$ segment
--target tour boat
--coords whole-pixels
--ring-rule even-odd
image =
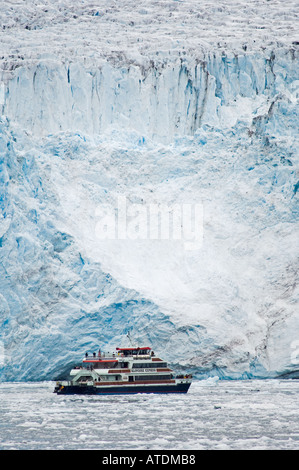
[[[149,347],[128,347],[126,348],[117,348],[114,354],[98,352],[90,355],[86,353],[81,366],[74,367],[70,372],[70,380],[56,382],[56,386],[54,392],[60,395],[65,394],[98,394],[102,395],[113,394],[154,393],[186,393],[191,385],[192,379],[192,375],[174,375],[173,371],[164,360],[156,356],[153,350]]]

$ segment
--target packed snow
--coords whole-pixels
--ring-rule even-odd
[[[119,346],[129,330],[138,342],[152,346],[176,367],[188,369],[199,377],[219,376],[229,378],[266,377],[296,373],[299,364],[298,266],[298,108],[297,1],[140,1],[86,1],[1,1],[0,116],[0,370],[3,380],[51,379],[62,374],[72,362],[80,360],[85,351]],[[153,206],[198,205],[203,208],[203,239],[199,245],[186,249],[186,239],[156,239],[132,237],[100,240],[97,229],[102,208],[116,208],[120,197],[125,198],[129,208],[142,212]]]

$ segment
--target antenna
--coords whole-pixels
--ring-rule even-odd
[[[127,333],[127,338],[128,338],[132,347],[136,347],[134,344],[134,343],[130,334],[130,332]]]

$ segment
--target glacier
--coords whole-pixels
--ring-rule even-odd
[[[110,349],[125,343],[128,330],[141,344],[149,344],[177,369],[188,370],[200,379],[215,376],[225,379],[291,377],[299,374],[298,255],[298,45],[295,32],[296,2],[222,1],[216,5],[203,1],[141,1],[138,7],[131,0],[111,1],[33,1],[30,6],[5,0],[0,7],[1,24],[0,93],[0,379],[4,381],[51,380],[61,376],[89,350]],[[96,233],[97,209],[107,204],[115,207],[118,196],[125,196],[131,204],[203,204],[203,243],[199,249],[186,250],[181,240],[117,239],[99,240]]]

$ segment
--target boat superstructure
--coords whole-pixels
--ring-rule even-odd
[[[192,375],[183,375],[175,376],[172,370],[164,360],[156,356],[150,347],[130,347],[126,348],[116,348],[116,352],[112,354],[99,352],[89,355],[87,352],[81,366],[74,367],[70,372],[70,380],[57,382],[54,391],[58,394],[112,394],[135,393],[186,393],[190,386],[192,379]]]

